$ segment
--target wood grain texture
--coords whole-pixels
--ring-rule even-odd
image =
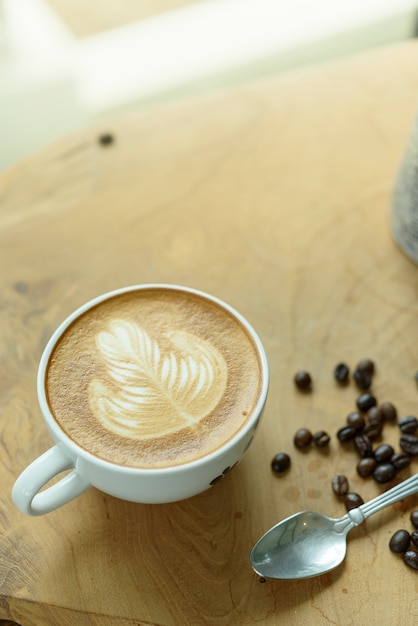
[[[409,512],[418,506],[418,497],[412,497],[375,516],[350,534],[347,559],[340,568],[321,577],[298,582],[259,581],[248,564],[249,550],[260,535],[279,519],[305,508],[340,517],[344,505],[332,494],[330,482],[334,473],[346,473],[353,489],[367,500],[386,488],[356,476],[354,452],[336,442],[335,433],[353,407],[358,393],[352,385],[340,390],[331,378],[334,365],[342,359],[352,366],[366,355],[377,362],[374,390],[379,400],[392,400],[401,414],[417,412],[418,391],[413,376],[418,367],[418,269],[395,247],[389,231],[388,212],[395,175],[416,110],[418,89],[418,45],[412,41],[325,66],[243,86],[207,97],[132,112],[52,147],[0,176],[0,416],[0,525],[0,618],[28,626],[111,626],[239,625],[317,624],[415,624],[418,617],[418,577],[387,549],[391,533],[409,525]],[[241,311],[257,329],[265,345],[271,368],[270,394],[259,435],[241,464],[213,489],[186,501],[167,505],[144,505],[122,502],[93,489],[58,511],[34,520],[21,515],[11,503],[10,490],[20,470],[51,445],[37,402],[35,385],[38,360],[49,335],[65,317],[85,301],[115,287],[144,282],[171,282],[199,288],[221,297]],[[296,452],[291,439],[299,426],[328,430],[333,438],[329,451]],[[291,452],[293,466],[285,477],[272,476],[269,460],[280,450]],[[292,374],[303,367],[315,378],[312,394],[300,394],[293,388]],[[103,149],[96,140],[100,131],[114,132],[115,144]],[[397,427],[387,426],[385,439],[397,445]],[[402,477],[418,470],[416,459]]]

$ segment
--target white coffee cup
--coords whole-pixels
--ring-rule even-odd
[[[262,417],[268,390],[269,375],[266,354],[260,339],[250,324],[234,309],[217,298],[193,289],[171,285],[139,285],[116,290],[94,299],[79,308],[62,323],[49,340],[41,358],[38,372],[37,385],[39,403],[45,421],[55,445],[30,464],[16,480],[12,493],[13,502],[23,513],[33,516],[45,514],[67,503],[90,488],[94,487],[112,496],[129,501],[143,503],[167,503],[188,498],[206,490],[220,479],[238,462],[249,447]],[[240,325],[249,336],[257,354],[260,370],[260,389],[253,407],[245,422],[231,438],[218,448],[192,461],[165,467],[133,467],[108,461],[87,450],[67,435],[52,414],[45,388],[45,377],[52,352],[67,329],[82,316],[110,299],[134,292],[145,290],[177,290],[208,302],[223,310]],[[70,471],[51,486],[46,486],[48,482],[64,471]]]

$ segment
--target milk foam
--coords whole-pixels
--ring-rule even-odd
[[[219,448],[239,431],[250,417],[260,392],[261,372],[257,349],[244,327],[227,311],[205,298],[179,290],[151,287],[114,296],[87,310],[68,326],[51,353],[46,372],[45,390],[48,404],[54,417],[67,436],[84,449],[105,460],[130,467],[165,467],[186,463],[202,457]]]
[[[88,389],[90,407],[94,415],[104,428],[118,435],[140,440],[160,437],[180,430],[187,426],[192,426],[200,421],[214,409],[224,394],[227,385],[228,369],[224,358],[214,345],[187,331],[169,330],[162,335],[170,342],[171,350],[161,348],[158,341],[150,337],[146,330],[137,324],[122,319],[111,321],[107,330],[100,332],[96,338],[96,345],[106,367],[107,379],[92,379]]]

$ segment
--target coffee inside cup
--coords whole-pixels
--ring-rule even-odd
[[[118,293],[86,310],[65,329],[52,350],[45,371],[45,392],[50,411],[62,430],[78,445],[98,457],[110,462],[131,467],[158,468],[183,464],[201,458],[223,446],[246,424],[256,405],[262,389],[262,367],[257,346],[245,326],[228,310],[205,296],[179,288],[148,287]]]

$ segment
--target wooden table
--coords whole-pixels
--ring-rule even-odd
[[[0,456],[1,486],[0,617],[27,626],[121,626],[335,624],[415,625],[418,617],[418,575],[387,549],[391,533],[402,527],[412,530],[408,515],[418,507],[418,497],[412,497],[376,515],[350,534],[347,559],[341,567],[321,577],[298,582],[260,581],[249,566],[248,553],[259,536],[278,520],[306,507],[339,517],[345,506],[331,491],[332,475],[346,473],[352,490],[369,499],[388,487],[356,476],[356,453],[335,438],[359,393],[353,384],[340,389],[332,377],[335,364],[343,360],[353,368],[362,357],[374,358],[377,368],[372,389],[379,401],[392,400],[401,415],[417,413],[418,270],[392,242],[387,216],[396,172],[416,110],[418,98],[418,43],[409,42],[312,69],[236,87],[230,91],[128,113],[42,152],[0,177],[1,340],[0,351]],[[171,282],[204,289],[230,302],[253,323],[265,344],[271,368],[271,389],[261,430],[243,462],[212,490],[186,501],[168,505],[144,505],[122,502],[93,489],[63,508],[41,518],[26,518],[13,507],[9,493],[19,471],[51,445],[37,403],[35,383],[38,360],[49,336],[62,319],[87,299],[119,286],[148,282]],[[292,436],[300,426],[328,431],[332,437],[329,450],[296,451]],[[301,394],[293,387],[292,376],[301,367],[310,371],[315,382],[311,394]],[[283,477],[272,474],[269,461],[279,451],[290,452],[292,467]],[[398,426],[386,425],[383,439],[398,446]],[[113,133],[115,143],[103,147],[96,139],[104,131]],[[417,459],[398,479],[417,471]]]

